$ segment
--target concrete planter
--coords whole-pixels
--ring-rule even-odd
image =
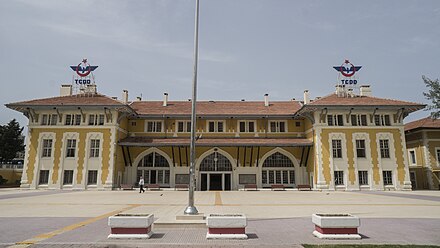
[[[208,231],[206,237],[208,239],[246,239],[248,238],[245,232],[245,229],[247,225],[247,217],[243,214],[209,214],[206,219],[206,225],[207,223]]]
[[[312,214],[312,221],[315,225],[315,229],[312,233],[317,237],[323,239],[361,239],[361,237],[358,233],[358,227],[360,226],[360,222],[359,218],[350,214]]]
[[[114,239],[149,239],[152,234],[152,225],[154,221],[154,214],[118,214],[113,216],[109,217],[108,221],[108,225],[111,229],[111,233],[107,238]]]

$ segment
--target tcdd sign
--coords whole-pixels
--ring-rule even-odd
[[[341,84],[346,85],[355,85],[357,84],[357,80],[353,78],[352,78],[355,74],[356,72],[360,70],[362,66],[355,66],[347,60],[345,60],[345,62],[340,66],[334,66],[333,68],[339,72],[341,73],[341,75],[345,78],[341,79]]]

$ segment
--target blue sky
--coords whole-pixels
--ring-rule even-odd
[[[440,78],[440,1],[411,1],[407,0],[383,1],[327,1],[253,0],[200,0],[198,100],[263,100],[263,95],[268,92],[270,100],[302,99],[304,89],[308,89],[312,97],[323,96],[333,92],[339,74],[331,67],[342,64],[346,58],[354,64],[363,66],[358,75],[360,84],[371,84],[373,96],[427,103],[422,94],[426,89],[421,78],[423,74],[433,79]],[[31,99],[58,96],[60,84],[71,83],[73,73],[69,66],[78,64],[84,58],[88,58],[90,64],[100,66],[94,73],[100,93],[121,97],[122,89],[127,89],[131,100],[142,94],[144,100],[161,100],[164,92],[168,92],[171,100],[185,100],[191,97],[193,65],[194,11],[196,0],[155,0],[145,1],[79,0],[75,1],[45,0],[0,1],[0,76],[2,104]],[[0,123],[5,123],[15,117],[23,125],[27,125],[27,119],[19,113],[1,106],[0,111]],[[427,116],[428,112],[420,111],[407,117],[407,121]]]

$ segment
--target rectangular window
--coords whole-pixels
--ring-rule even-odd
[[[389,141],[387,140],[379,140],[380,146],[381,158],[390,158],[389,145]]]
[[[240,121],[239,124],[239,131],[242,132],[255,132],[255,122],[253,121]]]
[[[409,155],[410,163],[413,165],[417,164],[416,163],[416,159],[415,150],[411,150],[409,151]]]
[[[392,175],[392,171],[383,171],[383,181],[384,185],[393,185]]]
[[[391,125],[390,120],[390,116],[388,115],[375,115],[374,118],[376,127],[377,126],[389,126]]]
[[[57,125],[57,122],[58,116],[54,114],[51,115],[49,126],[50,125]]]
[[[42,117],[41,125],[48,125],[48,115],[47,114],[43,114]]]
[[[90,157],[93,158],[99,157],[100,143],[100,139],[91,139],[90,146]]]
[[[89,121],[88,125],[104,125],[104,114],[94,114],[89,115]]]
[[[224,122],[222,121],[209,121],[208,124],[208,132],[224,132]]]
[[[270,132],[274,132],[278,133],[287,132],[286,127],[286,122],[284,121],[271,121],[270,124]]]
[[[351,122],[352,126],[367,126],[367,116],[365,115],[351,115]]]
[[[66,157],[75,157],[76,145],[76,139],[69,139],[67,140],[66,153]]]
[[[184,132],[186,133],[191,131],[191,121],[178,121],[177,124],[177,132]]]
[[[358,175],[359,185],[368,185],[368,171],[358,171]]]
[[[148,121],[147,124],[147,132],[162,132],[162,122],[160,121]]]
[[[89,170],[88,173],[88,179],[87,184],[90,185],[96,185],[97,183],[97,177],[98,171],[96,170]]]
[[[49,170],[40,170],[39,185],[46,185],[48,184],[49,176]]]
[[[63,185],[72,185],[73,183],[73,170],[65,170],[64,173],[63,181]]]
[[[334,179],[335,185],[344,185],[344,172],[342,171],[334,171]]]
[[[329,126],[344,126],[343,119],[343,115],[327,115],[327,121]]]
[[[360,158],[364,158],[366,157],[365,144],[365,140],[356,140],[356,145],[357,157]]]
[[[53,140],[51,139],[43,139],[43,144],[42,157],[51,157],[52,146]]]
[[[65,125],[80,125],[81,123],[81,115],[79,114],[67,114],[65,118]]]
[[[437,166],[439,166],[440,164],[440,148],[437,148],[436,151],[437,162]]]
[[[332,146],[333,158],[342,158],[342,144],[341,140],[332,140]]]

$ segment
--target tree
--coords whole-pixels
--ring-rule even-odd
[[[24,142],[22,134],[23,129],[15,119],[13,119],[7,124],[0,127],[0,157],[4,162],[8,162],[12,160],[12,159],[16,157],[17,152],[24,152]]]
[[[440,84],[439,79],[433,80],[430,79],[424,76],[422,76],[422,78],[427,88],[429,88],[428,92],[424,92],[423,94],[426,98],[432,102],[432,105],[428,105],[427,110],[431,110],[431,117],[435,119],[437,119],[440,115]]]

